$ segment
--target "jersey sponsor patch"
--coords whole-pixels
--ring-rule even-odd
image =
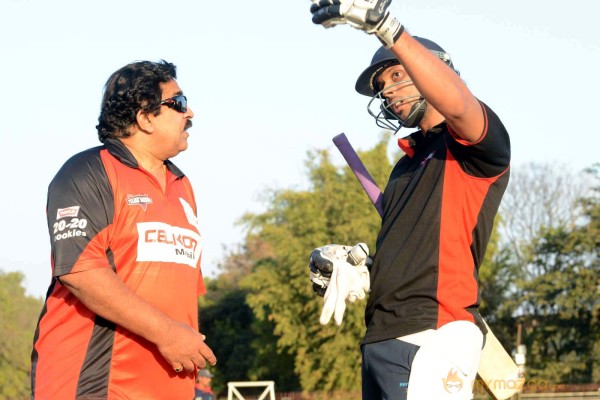
[[[55,221],[52,226],[52,231],[54,242],[55,242],[76,237],[87,236],[86,229],[88,225],[87,219],[82,218],[78,218],[80,206],[70,206],[72,207],[61,208],[57,209],[57,216]]]
[[[195,231],[175,226],[160,222],[144,222],[137,224],[138,238],[137,261],[172,262],[187,265],[194,268],[198,267],[198,263],[201,252],[201,236]]]
[[[70,206],[72,207],[63,208],[59,208],[57,211],[57,215],[56,220],[63,218],[68,217],[77,217],[80,207],[81,206]]]
[[[141,207],[145,212],[146,210],[148,205],[153,203],[152,198],[147,195],[148,194],[139,194],[135,195],[127,194],[127,204],[130,205],[137,205]]]
[[[435,152],[433,150],[428,156],[421,161],[420,165],[422,166],[428,163],[433,157]]]

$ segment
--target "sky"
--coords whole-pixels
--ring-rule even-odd
[[[275,2],[184,0],[173,2],[150,0],[92,1],[0,0],[0,75],[3,79],[0,101],[0,146],[2,156],[0,208],[4,210],[0,232],[0,271],[22,271],[28,295],[43,296],[50,281],[50,246],[45,215],[47,186],[62,164],[74,153],[99,145],[95,128],[104,84],[112,72],[133,61],[166,59],[178,66],[178,82],[195,114],[188,150],[172,159],[192,181],[196,195],[203,238],[203,273],[214,277],[225,252],[243,241],[244,229],[236,223],[245,213],[265,210],[265,191],[308,187],[305,165],[310,149],[331,149],[336,163],[344,165],[330,139],[343,131],[356,148],[367,149],[376,144],[382,132],[365,111],[369,99],[354,92],[354,83],[380,44],[376,38],[345,25],[327,29],[311,23],[310,0],[280,0]],[[600,131],[593,116],[599,114],[600,70],[600,2],[595,0],[547,1],[425,0],[410,2],[396,0],[389,8],[411,34],[432,39],[447,50],[471,91],[499,115],[511,135],[513,169],[526,167],[529,162],[560,163],[576,172],[600,160]]]

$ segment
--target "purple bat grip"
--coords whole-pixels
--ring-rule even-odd
[[[359,181],[366,193],[378,212],[380,216],[383,216],[382,199],[383,195],[374,180],[369,173],[355,151],[343,132],[332,139],[334,143]]]

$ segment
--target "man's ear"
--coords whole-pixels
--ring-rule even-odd
[[[136,120],[137,124],[141,130],[147,133],[151,133],[154,131],[153,118],[152,120],[153,115],[143,112],[143,110],[138,110],[137,114],[136,115]]]

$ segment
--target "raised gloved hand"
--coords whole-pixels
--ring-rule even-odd
[[[319,289],[325,290],[324,299],[324,306],[320,318],[320,324],[327,325],[333,315],[337,325],[341,324],[346,307],[346,300],[353,302],[357,299],[363,299],[370,288],[370,279],[367,265],[368,259],[368,247],[362,242],[353,247],[338,245],[330,245],[315,249],[311,255],[311,278],[314,287],[322,282],[327,284]],[[323,272],[328,273],[328,277],[323,276]],[[319,282],[313,279],[318,275]],[[323,279],[329,279],[325,283]],[[312,272],[316,269],[318,273]]]
[[[340,24],[346,23],[356,28],[377,36],[384,46],[388,48],[393,46],[393,45],[403,32],[403,26],[398,20],[391,16],[388,10],[391,0],[312,0],[313,2],[310,9],[313,23],[322,25],[327,28]]]

